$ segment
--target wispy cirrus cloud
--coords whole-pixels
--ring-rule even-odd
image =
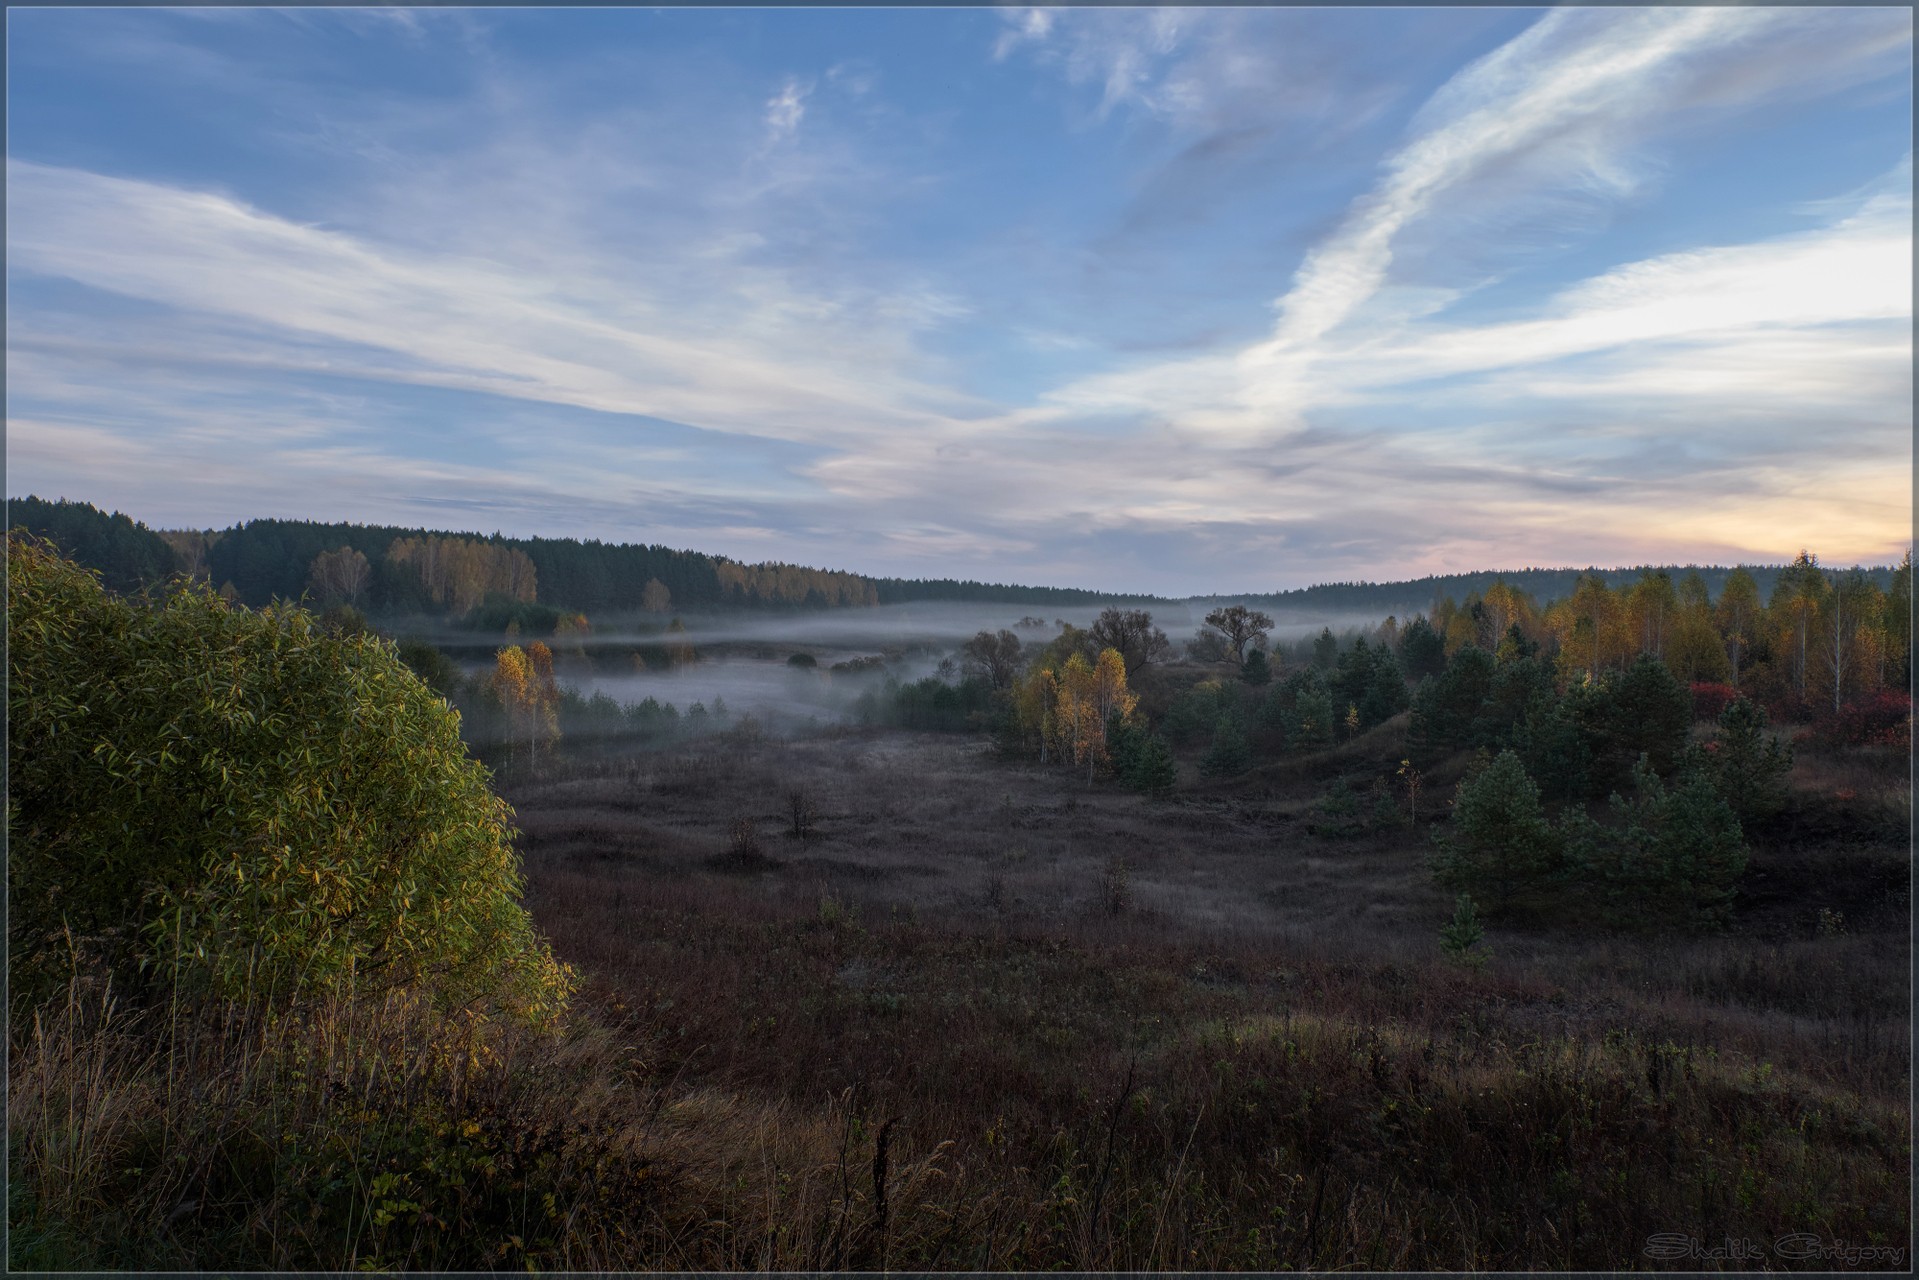
[[[9,161],[9,248],[19,268],[195,312],[243,319],[276,330],[411,357],[410,380],[603,410],[686,420],[821,444],[935,419],[964,406],[963,398],[887,366],[908,353],[879,326],[868,327],[874,299],[854,315],[830,298],[789,296],[737,285],[731,315],[667,314],[667,303],[588,277],[557,279],[519,272],[495,260],[390,252],[364,238],[292,222],[220,196],[18,161]],[[879,304],[891,325],[928,313],[928,305],[898,298]]]

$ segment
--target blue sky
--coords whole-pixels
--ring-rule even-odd
[[[1828,561],[1888,561],[1911,539],[1911,11],[1887,9],[20,10],[8,11],[8,493],[84,498],[169,528],[283,515],[652,542],[886,574],[965,577],[1188,594],[1520,565],[1785,558],[1807,545]]]

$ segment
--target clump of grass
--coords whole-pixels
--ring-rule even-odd
[[[1476,905],[1469,894],[1461,893],[1456,899],[1454,915],[1440,930],[1441,949],[1449,959],[1472,968],[1483,967],[1487,954],[1478,947],[1483,938],[1483,929],[1479,922]]]
[[[615,1206],[642,1194],[645,1172],[630,1125],[612,1118],[641,1101],[631,1054],[590,1021],[559,1034],[437,1010],[414,995],[392,991],[372,1000],[336,998],[281,1008],[216,1001],[129,1009],[107,997],[42,1008],[14,1038],[10,1078],[13,1177],[30,1193],[22,1218],[30,1250],[9,1260],[15,1266],[56,1261],[85,1267],[310,1269],[489,1268],[591,1259],[603,1246]]]

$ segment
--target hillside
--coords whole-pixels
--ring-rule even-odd
[[[99,571],[110,589],[133,590],[179,571],[199,574],[243,604],[260,607],[276,599],[321,598],[313,577],[316,557],[345,549],[365,557],[364,576],[351,591],[352,602],[374,610],[463,613],[493,592],[556,609],[595,615],[635,611],[698,612],[738,609],[820,609],[942,601],[1067,607],[1100,604],[1156,605],[1175,602],[1155,595],[963,580],[889,578],[773,562],[749,565],[721,556],[663,546],[558,538],[530,538],[352,523],[259,519],[215,531],[156,531],[118,512],[109,515],[85,502],[10,499],[8,524],[51,539],[78,563]],[[1298,589],[1189,598],[1200,604],[1236,602],[1290,614],[1404,616],[1430,611],[1440,597],[1465,598],[1503,580],[1542,603],[1570,595],[1580,573],[1599,573],[1616,590],[1649,571],[1699,572],[1715,597],[1735,566],[1653,565],[1609,568],[1527,568],[1435,575],[1409,581],[1325,583]],[[407,544],[417,552],[464,551],[468,581],[433,581],[416,553],[408,564]],[[531,564],[530,582],[490,574],[490,564],[517,552]],[[1769,596],[1783,565],[1746,565],[1763,596]],[[1875,565],[1868,573],[1883,591],[1890,583],[1892,568]]]

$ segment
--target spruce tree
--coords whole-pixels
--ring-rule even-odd
[[[1518,755],[1506,750],[1468,775],[1459,787],[1449,831],[1437,832],[1430,867],[1441,886],[1455,892],[1484,892],[1503,911],[1547,889],[1562,869],[1561,842],[1543,812],[1537,787],[1527,775]]]
[[[1668,786],[1643,755],[1633,769],[1633,797],[1629,802],[1616,794],[1612,799],[1613,820],[1610,826],[1585,825],[1576,858],[1579,876],[1614,923],[1644,927],[1669,923],[1718,924],[1727,916],[1748,857],[1738,820],[1704,768],[1686,768]]]
[[[1415,680],[1440,674],[1446,666],[1446,653],[1443,639],[1430,622],[1423,616],[1416,616],[1401,632],[1399,643],[1400,660],[1408,677]]]
[[[1398,663],[1387,646],[1381,645],[1371,649],[1371,668],[1359,705],[1363,723],[1369,727],[1386,721],[1410,706],[1410,695]]]
[[[1231,777],[1245,772],[1252,767],[1252,753],[1239,717],[1233,713],[1226,713],[1217,720],[1210,749],[1201,764],[1201,772],[1210,777]]]
[[[1339,651],[1337,640],[1328,628],[1323,628],[1320,634],[1313,643],[1312,652],[1312,660],[1314,665],[1323,671],[1331,671],[1335,666]]]
[[[1140,736],[1127,771],[1122,776],[1123,783],[1137,790],[1151,794],[1162,794],[1173,789],[1177,781],[1177,767],[1171,748],[1160,734],[1148,732]]]
[[[1785,779],[1793,764],[1792,750],[1767,732],[1766,711],[1743,696],[1728,704],[1719,717],[1719,731],[1710,749],[1710,767],[1719,791],[1746,830],[1780,810],[1785,802]]]
[[[1589,793],[1591,752],[1576,711],[1584,686],[1575,686],[1562,698],[1549,688],[1537,692],[1527,706],[1523,720],[1511,732],[1514,748],[1546,799],[1559,802],[1581,799]]]
[[[1271,680],[1271,668],[1264,650],[1256,648],[1251,649],[1242,665],[1241,678],[1247,684],[1255,687],[1264,686]]]

